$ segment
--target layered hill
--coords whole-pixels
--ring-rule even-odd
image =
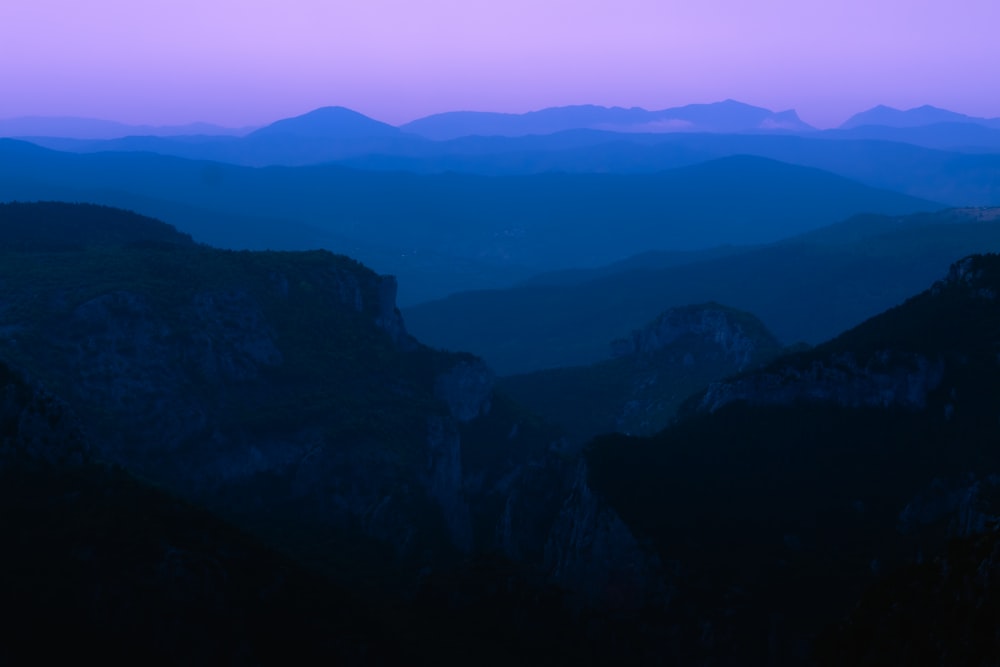
[[[677,621],[691,639],[689,657],[724,664],[771,664],[775,661],[808,662],[811,641],[823,627],[844,620],[864,590],[898,567],[944,555],[947,541],[993,530],[1000,508],[996,500],[998,413],[997,333],[1000,329],[1000,256],[990,255],[963,259],[929,290],[814,349],[779,359],[765,368],[721,381],[690,400],[684,420],[650,439],[605,436],[590,447],[591,481],[638,535],[653,542],[662,558],[674,562]],[[869,654],[856,643],[865,636],[856,632],[832,653],[848,659],[857,655],[911,657],[924,638],[895,632],[871,643],[893,649]],[[898,619],[931,611],[913,604],[914,596],[936,596],[939,589],[933,577],[896,590]],[[942,657],[965,655],[966,644],[932,647]],[[961,643],[962,633],[938,634]],[[984,646],[994,660],[994,642]],[[872,619],[870,601],[862,618]]]
[[[471,287],[510,283],[535,271],[598,265],[651,249],[697,248],[724,242],[753,243],[771,241],[822,226],[861,211],[896,214],[936,208],[931,202],[868,187],[824,172],[741,155],[655,174],[547,174],[489,177],[453,173],[428,175],[361,171],[336,166],[256,169],[136,153],[71,154],[44,150],[27,144],[0,141],[0,199],[58,199],[126,206],[145,214],[161,215],[198,240],[238,248],[328,248],[354,256],[413,285],[407,302]]]
[[[1000,203],[996,184],[998,137],[995,119],[974,118],[930,107],[901,111],[879,106],[832,130],[810,132],[792,112],[778,113],[731,101],[655,111],[587,106],[553,108],[527,114],[445,113],[419,120],[401,130],[341,107],[324,107],[297,117],[280,120],[245,136],[221,136],[208,127],[192,127],[186,136],[164,136],[169,128],[137,128],[127,136],[112,128],[113,139],[86,139],[107,132],[98,121],[93,132],[69,123],[63,137],[41,127],[42,136],[19,135],[46,147],[75,152],[152,152],[171,156],[253,166],[283,165],[288,166],[336,162],[344,166],[373,170],[436,173],[453,171],[495,175],[562,171],[576,173],[649,173],[739,154],[750,154],[830,171],[864,183],[954,205],[995,205]],[[421,128],[430,138],[405,130]]]
[[[210,136],[241,136],[253,131],[252,127],[235,128],[225,127],[207,123],[194,123],[176,126],[133,125],[94,118],[28,116],[0,119],[0,137],[18,138],[29,137],[65,138],[83,140],[105,140],[133,136],[160,136],[169,137]]]
[[[949,264],[969,253],[1000,250],[1000,227],[996,209],[961,209],[911,216],[860,216],[782,243],[688,261],[667,254],[658,268],[656,255],[647,255],[639,268],[594,277],[582,273],[577,284],[572,275],[552,280],[558,284],[531,284],[506,290],[468,292],[406,309],[408,325],[424,341],[440,348],[469,350],[481,356],[502,375],[595,362],[608,358],[608,342],[643,326],[667,308],[714,301],[755,314],[785,344],[818,343],[898,303],[947,270]]]

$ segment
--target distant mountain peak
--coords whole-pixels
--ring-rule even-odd
[[[1000,127],[1000,119],[989,119],[975,117],[926,104],[904,110],[881,104],[854,115],[841,125],[839,129],[851,129],[863,126],[884,126],[898,128],[909,128],[944,123],[978,124],[993,127]]]
[[[398,129],[386,123],[380,122],[351,109],[341,106],[324,106],[295,117],[288,118],[277,121],[252,133],[249,137],[274,136],[278,135],[319,138],[363,138],[396,136],[400,133]]]

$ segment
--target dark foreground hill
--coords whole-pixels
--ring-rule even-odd
[[[576,284],[572,275],[553,278],[554,284],[532,284],[505,290],[471,292],[405,309],[408,326],[422,341],[440,348],[469,350],[481,356],[502,375],[594,362],[608,358],[608,342],[641,327],[667,308],[713,301],[753,313],[785,344],[821,342],[914,294],[946,271],[950,263],[970,253],[1000,250],[1000,227],[996,209],[960,209],[906,217],[860,216],[786,242],[737,252],[725,252],[701,261],[679,261],[667,254],[659,266],[655,255],[645,256],[641,269],[621,271]]]
[[[890,638],[865,639],[863,627],[890,631],[893,617],[915,629],[930,629],[939,615],[920,600],[942,595],[934,575],[918,580],[881,579],[900,566],[944,555],[947,541],[994,530],[996,518],[1000,399],[996,336],[1000,330],[1000,256],[973,256],[954,265],[946,278],[927,291],[817,348],[774,361],[769,367],[714,384],[688,402],[685,420],[650,439],[609,436],[595,441],[589,451],[591,481],[637,534],[653,543],[663,560],[673,562],[678,622],[695,638],[690,655],[719,664],[800,664],[809,659],[812,641],[822,629],[844,620],[866,587],[878,586],[842,637],[853,644],[826,647],[838,656],[918,659],[912,648],[924,645],[925,636],[894,631]],[[990,624],[936,635],[943,642],[972,637],[985,652],[978,661],[951,664],[993,664],[999,656]],[[985,575],[961,585],[972,599],[985,599],[992,589]],[[937,644],[930,656],[968,656],[969,646]]]
[[[143,483],[120,468],[95,461],[91,445],[71,411],[58,398],[31,386],[0,362],[0,526],[4,547],[0,560],[0,606],[4,619],[0,663],[17,664],[100,658],[105,664],[278,664],[318,660],[347,665],[389,665],[412,659],[369,609],[348,594],[204,511]]]

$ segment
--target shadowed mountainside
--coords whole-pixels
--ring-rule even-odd
[[[449,582],[464,566],[479,572],[468,585],[480,585],[507,620],[511,643],[532,636],[530,628],[516,629],[518,617],[534,608],[540,616],[555,613],[534,596],[550,589],[572,598],[575,611],[606,608],[612,580],[642,581],[649,598],[661,595],[658,566],[586,484],[586,465],[555,430],[494,390],[493,372],[474,356],[431,351],[407,335],[395,303],[395,280],[374,273],[350,259],[328,253],[232,252],[197,245],[165,225],[126,213],[87,205],[49,204],[0,204],[0,230],[18,228],[18,244],[0,244],[0,358],[68,400],[92,439],[93,454],[205,507],[358,594],[390,603],[429,594],[428,609],[450,623],[466,603]],[[60,228],[82,237],[88,228],[96,241],[53,249],[31,233],[59,236]],[[494,576],[527,582],[522,603],[494,590]],[[504,632],[479,625],[476,636],[490,644]],[[44,218],[48,224],[19,228],[18,221]],[[439,636],[415,640],[440,644]],[[134,229],[120,224],[132,216]]]
[[[933,288],[814,349],[782,358],[765,368],[719,382],[689,401],[684,420],[650,439],[604,436],[589,448],[591,481],[637,534],[650,541],[674,570],[675,604],[687,614],[687,632],[703,641],[691,643],[692,653],[716,664],[799,664],[808,660],[812,638],[825,626],[844,620],[865,589],[899,566],[944,554],[947,541],[991,530],[1000,511],[996,487],[1000,461],[997,451],[1000,370],[996,350],[1000,319],[1000,257],[993,255],[962,259]],[[886,656],[910,656],[923,639],[894,633],[881,643],[896,646]],[[914,609],[908,591],[888,584],[877,595],[901,595],[900,616]],[[961,655],[960,643],[938,652],[938,656]],[[845,644],[841,656],[853,655],[854,647]],[[864,640],[857,634],[840,636],[846,641]],[[935,596],[933,584],[919,590]]]
[[[137,480],[120,468],[98,462],[93,455],[95,448],[68,407],[49,393],[33,387],[0,362],[0,528],[5,544],[0,560],[0,605],[5,619],[0,661],[17,663],[99,657],[111,664],[282,664],[288,660],[331,660],[344,665],[388,665],[411,659],[370,610],[344,592],[204,511]]]

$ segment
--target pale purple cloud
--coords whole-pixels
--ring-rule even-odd
[[[0,117],[27,115],[87,115],[141,123],[180,123],[198,120],[234,125],[259,124],[324,105],[341,104],[395,124],[429,113],[452,109],[521,111],[559,104],[590,103],[654,108],[732,98],[777,109],[797,108],[805,120],[822,126],[836,124],[852,112],[880,103],[906,107],[929,103],[976,115],[1000,116],[1000,69],[994,33],[1000,22],[1000,4],[994,0],[843,0],[823,3],[809,0],[613,0],[356,0],[350,3],[333,0],[12,0],[0,4]]]

